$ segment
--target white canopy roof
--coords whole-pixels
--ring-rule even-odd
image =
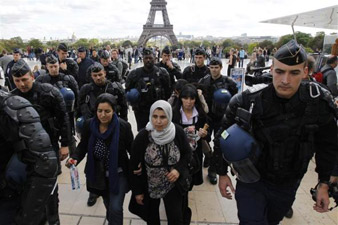
[[[325,8],[292,15],[263,21],[260,22],[263,23],[270,23],[300,26],[319,28],[330,29],[338,30],[338,5],[337,5]]]

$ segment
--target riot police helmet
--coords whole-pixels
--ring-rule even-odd
[[[127,90],[126,97],[127,101],[131,103],[132,104],[134,104],[138,102],[140,97],[140,95],[139,91],[135,88],[132,89],[128,91]]]
[[[75,99],[75,95],[73,91],[70,88],[64,87],[60,89],[60,91],[64,99],[66,106],[67,112],[71,112],[74,111]]]
[[[228,104],[232,96],[228,90],[226,89],[221,89],[223,88],[219,89],[218,89],[214,91],[213,95],[213,99],[216,103],[221,104]]]

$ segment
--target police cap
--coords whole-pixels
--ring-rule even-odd
[[[289,42],[279,48],[277,52],[275,53],[274,58],[284,64],[291,66],[300,64],[307,61],[307,54],[303,47],[300,45],[294,40],[290,40]]]
[[[86,52],[86,48],[82,46],[78,48],[78,52]]]
[[[166,54],[170,55],[171,53],[171,51],[169,47],[170,46],[166,46],[164,49],[163,47],[162,54]]]
[[[102,71],[100,70],[104,70],[104,69],[103,65],[97,62],[93,62],[95,63],[93,64],[88,68],[91,73],[93,72],[96,73]]]
[[[19,77],[26,75],[27,73],[31,71],[29,65],[22,59],[20,59],[15,63],[14,64],[11,71],[12,75],[12,76]]]
[[[153,49],[148,48],[144,48],[143,51],[143,55],[153,55],[154,54],[152,50]]]
[[[222,63],[221,59],[217,58],[218,57],[213,57],[210,61],[209,65],[220,65],[218,66],[222,67]]]
[[[110,57],[110,55],[108,51],[107,50],[103,50],[105,51],[102,51],[101,55],[100,53],[100,58],[107,59],[111,58]]]
[[[46,59],[46,63],[51,64],[53,64],[58,63],[58,59],[52,54],[51,54],[47,56]]]
[[[206,56],[206,53],[204,49],[202,48],[197,48],[195,51],[195,55],[201,55]]]
[[[68,46],[64,43],[60,43],[58,46],[57,50],[59,50],[57,51],[61,50],[65,52],[69,51],[68,50]]]
[[[13,51],[14,55],[16,53],[20,53],[20,49],[18,48],[14,48]]]

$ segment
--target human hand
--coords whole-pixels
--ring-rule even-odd
[[[201,89],[197,89],[198,95],[199,96],[201,96],[203,93]]]
[[[138,176],[142,174],[142,167],[140,162],[138,165],[138,170],[134,170],[133,173],[133,174],[138,175]]]
[[[66,161],[65,165],[68,169],[69,168],[73,165],[75,165],[76,167],[77,163],[77,160],[73,159],[74,158],[70,158]]]
[[[76,60],[78,64],[82,62],[80,61],[82,61],[80,57],[79,56]]]
[[[61,147],[59,150],[59,160],[62,161],[68,157],[69,152],[69,148],[67,146],[65,147]]]
[[[65,62],[61,62],[63,63],[60,63],[60,68],[63,70],[67,70],[67,64]]]
[[[177,181],[178,177],[179,179],[180,173],[175,169],[173,169],[166,175],[168,180],[170,180],[168,181],[172,183],[176,181]]]
[[[232,193],[235,194],[235,190],[232,184],[232,182],[229,176],[227,175],[222,175],[224,176],[219,176],[219,187],[221,195],[226,198],[231,200],[232,199],[232,195],[228,190],[227,188],[229,187]]]
[[[144,194],[139,194],[141,195],[135,195],[136,202],[140,205],[144,205],[143,201],[144,199]]]
[[[338,176],[331,176],[330,179],[330,183],[338,183]]]
[[[166,61],[166,65],[170,68],[168,69],[173,69],[174,67],[170,59]]]
[[[208,132],[208,131],[202,128],[199,128],[198,135],[203,138],[207,136]]]
[[[313,207],[314,210],[320,213],[328,212],[329,211],[328,207],[330,202],[328,193],[329,187],[327,184],[321,183],[320,183],[317,188],[317,192],[316,199],[317,199],[315,204]]]

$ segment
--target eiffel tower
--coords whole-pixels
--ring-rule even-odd
[[[159,36],[163,36],[167,38],[169,40],[172,45],[178,45],[178,42],[176,37],[173,31],[173,25],[171,25],[169,20],[168,13],[166,8],[167,2],[164,0],[152,0],[150,4],[151,4],[151,6],[147,21],[145,25],[143,25],[143,31],[138,41],[138,46],[145,46],[148,40],[153,37]],[[164,24],[154,24],[155,19],[156,11],[162,11],[163,20]]]

